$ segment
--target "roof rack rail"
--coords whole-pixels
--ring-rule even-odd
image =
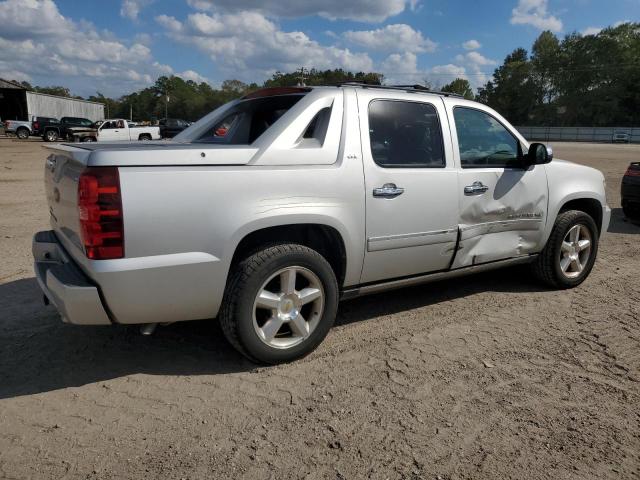
[[[358,82],[341,82],[336,86],[350,86],[366,88],[371,88],[393,90],[399,90],[411,92],[421,92],[461,98],[465,98],[461,95],[456,93],[433,90],[420,84],[406,85],[386,85],[370,84]]]

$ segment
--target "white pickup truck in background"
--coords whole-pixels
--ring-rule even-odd
[[[161,139],[159,126],[132,126],[129,121],[122,119],[108,119],[103,122],[94,124],[92,127],[88,128],[81,127],[69,129],[69,136],[76,142],[97,142],[132,141],[137,140],[141,141],[150,140],[157,140]]]

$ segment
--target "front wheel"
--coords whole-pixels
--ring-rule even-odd
[[[303,357],[315,349],[325,337],[333,324],[337,313],[338,289],[336,277],[330,265],[318,252],[299,244],[280,244],[265,248],[246,258],[237,265],[228,283],[219,319],[225,336],[236,349],[251,360],[260,363],[273,364],[291,361]]]
[[[582,283],[592,270],[597,254],[599,233],[593,218],[584,212],[575,210],[569,210],[559,215],[546,245],[533,266],[535,275],[541,280],[552,287],[561,289],[572,288]]]

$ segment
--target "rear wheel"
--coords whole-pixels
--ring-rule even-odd
[[[53,130],[47,130],[44,135],[45,141],[49,142],[53,142],[57,141],[58,137],[58,135],[57,131]]]
[[[30,133],[28,129],[24,127],[21,127],[17,129],[16,134],[17,138],[21,139],[22,140],[28,139]]]
[[[148,141],[152,140],[151,135],[149,134],[141,134],[139,137],[139,141]]]
[[[93,137],[86,137],[82,138],[81,142],[87,143],[90,142],[94,142],[97,140]]]
[[[537,277],[552,287],[563,289],[575,287],[584,281],[592,270],[598,250],[598,229],[592,217],[582,211],[572,210],[561,213],[557,219],[547,244],[533,266]]]
[[[235,348],[252,361],[271,364],[291,361],[303,357],[315,349],[325,337],[335,320],[338,301],[338,287],[335,275],[330,265],[318,252],[299,244],[279,244],[262,249],[240,262],[229,280],[220,316],[221,325],[226,337]]]

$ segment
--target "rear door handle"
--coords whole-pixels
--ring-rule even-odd
[[[382,187],[374,188],[373,191],[373,195],[374,197],[391,199],[396,197],[404,193],[404,188],[398,187],[393,183],[385,183]]]
[[[481,182],[479,181],[475,181],[472,185],[464,187],[464,194],[467,195],[479,195],[484,193],[488,191],[489,187],[485,185]]]

